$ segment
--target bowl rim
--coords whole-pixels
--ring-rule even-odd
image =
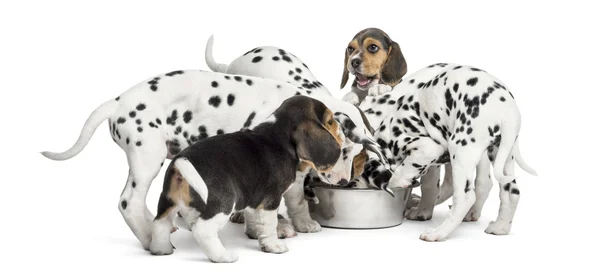
[[[385,190],[374,188],[363,188],[347,187],[330,185],[326,183],[322,182],[314,184],[311,184],[310,187],[317,188],[336,190],[357,191],[378,192],[383,192],[388,193],[384,191]],[[392,191],[395,191],[406,190],[410,188],[405,188],[398,187],[394,188],[391,188]]]

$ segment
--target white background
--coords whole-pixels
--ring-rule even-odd
[[[2,142],[5,158],[2,168],[1,235],[0,276],[91,277],[224,277],[230,273],[260,277],[349,277],[486,277],[568,275],[575,277],[597,277],[598,241],[598,136],[598,25],[597,9],[584,2],[568,1],[558,4],[547,1],[532,2],[382,1],[239,1],[101,1],[6,1],[0,5],[0,75]],[[204,61],[204,46],[210,34],[215,34],[214,57],[225,64],[256,46],[275,45],[297,55],[337,97],[350,89],[339,90],[344,48],[357,31],[367,27],[380,27],[400,44],[408,63],[409,74],[434,62],[455,62],[479,67],[504,80],[515,96],[524,118],[519,143],[525,159],[539,172],[538,178],[517,170],[522,197],[509,236],[492,236],[483,232],[489,221],[496,218],[498,207],[498,187],[494,187],[478,223],[462,223],[446,242],[428,243],[417,239],[421,232],[442,222],[448,211],[446,204],[437,207],[431,222],[408,222],[391,229],[360,231],[325,229],[319,234],[301,234],[286,241],[291,251],[280,256],[261,252],[256,241],[247,239],[240,224],[228,224],[221,234],[225,246],[237,252],[241,259],[233,264],[210,264],[189,233],[181,230],[173,235],[174,255],[156,258],[142,249],[116,209],[128,173],[125,155],[110,139],[107,125],[103,124],[82,153],[69,161],[57,162],[44,158],[39,151],[62,151],[74,144],[87,117],[100,103],[116,96],[142,80],[167,71],[183,69],[208,69]],[[154,212],[164,172],[154,182],[147,201]]]

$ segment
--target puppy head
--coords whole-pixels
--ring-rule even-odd
[[[362,90],[367,90],[372,86],[380,83],[392,86],[395,86],[407,72],[406,62],[398,44],[392,40],[386,33],[379,29],[375,28],[368,28],[358,32],[349,43],[345,50],[344,69],[340,88],[344,88],[349,78],[349,74],[353,74],[356,78],[355,82],[357,87]]]
[[[284,101],[275,113],[275,118],[279,121],[285,122],[291,131],[291,140],[300,161],[299,167],[301,171],[311,168],[320,173],[326,174],[333,178],[336,183],[343,178],[348,179],[350,173],[336,173],[332,171],[341,154],[341,150],[346,139],[338,123],[333,117],[333,113],[321,102],[315,99],[304,96],[294,96]]]

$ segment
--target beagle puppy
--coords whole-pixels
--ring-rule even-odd
[[[272,253],[283,253],[289,250],[277,236],[278,210],[283,195],[294,183],[297,171],[312,169],[320,173],[327,173],[331,171],[340,156],[345,137],[341,131],[341,126],[334,119],[334,113],[321,101],[305,96],[295,96],[285,100],[265,121],[251,129],[213,136],[196,142],[180,152],[171,162],[166,171],[162,192],[159,199],[156,218],[153,222],[150,252],[155,255],[165,255],[172,254],[174,248],[170,241],[171,228],[178,211],[192,231],[194,237],[211,262],[235,262],[239,258],[236,254],[226,249],[218,237],[218,232],[227,222],[232,213],[243,211],[246,227],[254,227],[262,251]]]
[[[391,91],[393,87],[401,81],[403,76],[407,73],[407,67],[405,59],[398,44],[394,41],[383,31],[377,28],[367,28],[357,33],[349,43],[345,51],[344,67],[340,89],[343,89],[347,83],[350,74],[355,76],[351,90],[342,99],[356,105],[360,104],[367,95],[379,95]]]

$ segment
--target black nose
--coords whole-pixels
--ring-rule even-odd
[[[351,63],[352,67],[354,68],[358,67],[361,63],[361,60],[358,58],[356,58],[352,60]]]
[[[340,185],[344,186],[348,184],[348,180],[346,179],[342,179],[337,183]]]

